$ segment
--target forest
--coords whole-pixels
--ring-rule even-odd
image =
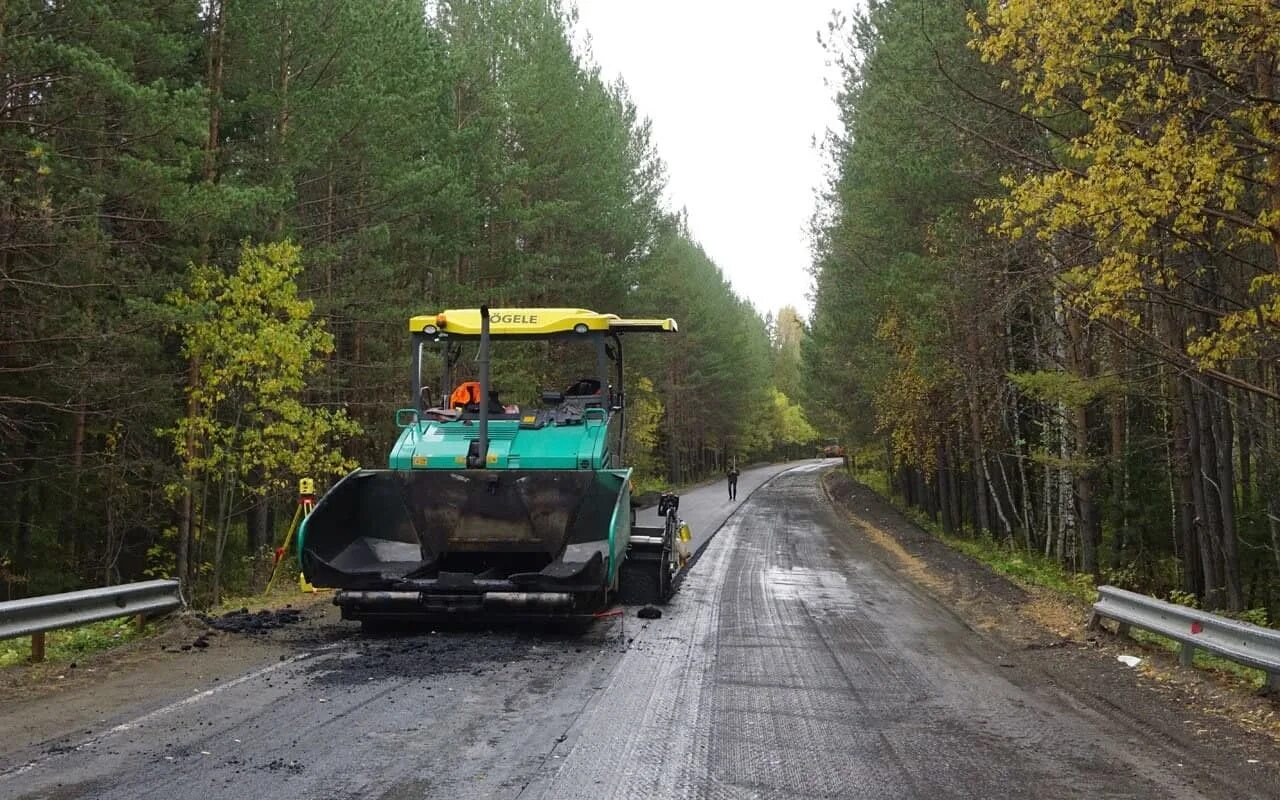
[[[1272,623],[1280,611],[1280,76],[1280,5],[1226,0],[873,0],[865,13],[840,16],[822,37],[842,76],[837,98],[842,125],[825,143],[830,175],[813,222],[815,305],[804,350],[809,418],[856,444],[856,466],[955,535],[992,538],[1013,552],[1051,560],[1082,576]]]
[[[629,349],[632,438],[638,485],[686,484],[724,469],[727,463],[812,453],[817,436],[798,405],[803,325],[793,308],[765,316],[738,295],[697,242],[681,212],[664,206],[664,166],[623,83],[606,80],[576,36],[573,10],[553,0],[390,0],[360,4],[331,0],[82,0],[0,0],[0,599],[162,576],[178,576],[197,605],[260,589],[296,504],[297,478],[314,477],[322,488],[355,465],[382,466],[409,389],[406,318],[447,308],[564,306],[678,319],[681,335]],[[550,377],[548,359],[531,354],[497,364],[531,385]]]

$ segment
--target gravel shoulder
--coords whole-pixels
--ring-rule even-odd
[[[5,732],[4,752],[22,751],[40,744],[55,747],[108,728],[153,709],[289,657],[303,641],[322,635],[338,618],[327,594],[300,596],[279,612],[266,612],[272,617],[296,620],[287,627],[263,629],[260,635],[251,635],[251,626],[220,630],[193,613],[180,613],[159,621],[155,631],[123,645],[71,662],[26,665],[0,670],[0,729]],[[232,613],[229,621],[235,623],[240,615]]]
[[[1195,769],[1265,796],[1280,796],[1280,702],[1242,691],[1239,680],[1205,671],[1180,669],[1175,655],[1103,632],[1086,632],[1088,609],[1041,590],[1023,587],[930,536],[873,491],[836,469],[823,477],[825,495],[841,510],[855,534],[876,545],[882,560],[899,570],[951,611],[971,630],[989,640],[1014,684],[1051,688],[1065,704],[1124,727],[1135,740],[1166,751],[1178,759],[1194,759]],[[1122,654],[1137,654],[1144,660],[1137,670],[1125,667],[1116,658]]]

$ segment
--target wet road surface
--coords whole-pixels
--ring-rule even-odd
[[[100,731],[0,754],[0,797],[7,798],[573,798],[632,797],[733,798],[1142,797],[1257,796],[1255,787],[1199,779],[1181,766],[1191,755],[1161,747],[1048,687],[1011,679],[990,644],[894,570],[828,504],[816,480],[824,464],[812,462],[779,474],[778,467],[744,472],[736,505],[720,483],[685,494],[680,509],[701,542],[720,527],[660,620],[625,619],[599,623],[584,634],[519,631],[453,631],[372,638],[337,622],[289,657],[183,698],[166,698],[145,709],[126,709]]]

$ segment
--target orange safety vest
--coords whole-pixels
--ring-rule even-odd
[[[464,407],[470,404],[474,404],[478,405],[480,401],[480,385],[478,381],[468,381],[460,384],[453,392],[450,398],[450,408],[457,408]]]

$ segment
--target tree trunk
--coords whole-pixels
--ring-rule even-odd
[[[918,471],[921,476],[921,481],[926,511],[933,522],[937,523],[939,518],[938,493],[936,483],[929,480],[926,473],[922,469]]]
[[[62,544],[65,550],[67,563],[76,565],[79,557],[80,522],[78,518],[86,437],[87,419],[87,403],[82,389],[78,396],[73,423],[73,427],[70,472],[70,494],[62,528]]]
[[[1208,485],[1208,476],[1216,474],[1216,449],[1213,443],[1212,426],[1204,400],[1204,389],[1191,384],[1189,378],[1186,382],[1191,411],[1188,415],[1191,440],[1194,501],[1196,508],[1197,534],[1204,584],[1203,607],[1210,611],[1221,608],[1223,600],[1223,582],[1219,547],[1217,542],[1221,534],[1220,505],[1216,501],[1212,486]]]
[[[33,523],[32,517],[35,504],[32,500],[32,495],[36,492],[38,483],[33,480],[18,488],[18,500],[16,534],[16,539],[14,549],[14,572],[24,577],[30,577],[30,558]],[[27,472],[32,469],[28,465]]]
[[[938,477],[937,482],[939,503],[941,514],[941,520],[944,532],[949,535],[955,535],[955,523],[952,513],[949,487],[950,475],[949,477],[950,467],[945,440],[940,440],[937,446]]]
[[[1254,498],[1253,488],[1254,480],[1252,460],[1255,436],[1253,432],[1255,424],[1252,400],[1254,393],[1240,392],[1238,396],[1238,405],[1241,410],[1235,425],[1238,448],[1238,471],[1241,512],[1246,514],[1254,510]],[[1263,385],[1262,380],[1258,378],[1259,385]]]
[[[975,521],[980,535],[984,535],[994,533],[989,513],[989,485],[985,451],[983,444],[983,429],[980,411],[978,410],[976,402],[970,401],[969,406],[969,428],[974,488]]]
[[[1088,427],[1088,406],[1080,405],[1070,410],[1074,449],[1073,456],[1078,465],[1074,470],[1074,490],[1078,520],[1077,529],[1080,546],[1081,571],[1100,578],[1098,551],[1100,539],[1100,521],[1097,514],[1093,470],[1090,459]],[[1075,377],[1084,380],[1092,376],[1087,354],[1087,335],[1078,314],[1067,311],[1066,324],[1068,339],[1066,348],[1069,370]]]
[[[218,182],[219,169],[221,106],[223,85],[226,0],[211,0],[208,7],[209,29],[208,58],[206,66],[206,79],[210,100],[207,134],[204,145],[201,171],[203,182],[212,185]],[[177,550],[175,560],[177,577],[184,588],[192,586],[194,578],[192,555],[195,545],[194,473],[185,465],[184,488],[180,502]],[[199,387],[201,363],[196,356],[188,360],[187,379],[188,393],[185,412],[188,424],[195,420],[201,411],[199,402],[191,393]],[[184,456],[187,466],[198,456],[198,447],[193,430],[189,426],[184,445]],[[210,256],[211,231],[206,229],[202,234],[201,259],[207,261]]]
[[[292,28],[287,15],[281,21],[282,31],[277,85],[279,104],[276,126],[277,130],[276,153],[278,167],[283,171],[288,163],[285,149],[288,136],[291,116],[290,105],[290,86],[292,74],[291,61]],[[271,228],[277,236],[282,235],[285,227],[286,211],[282,203]],[[278,178],[283,185],[292,183],[291,176],[283,174]]]
[[[200,413],[200,406],[194,392],[199,385],[201,362],[195,356],[188,361],[188,392],[185,412],[188,424],[184,442],[184,486],[179,509],[179,524],[175,571],[181,587],[191,586],[194,575],[192,560],[195,534],[194,505],[194,472],[190,466],[196,459],[198,452],[194,429],[190,426]]]
[[[221,588],[223,565],[223,556],[229,528],[234,481],[231,471],[227,470],[225,477],[226,485],[219,494],[219,505],[217,525],[216,529],[212,577],[212,590],[211,605],[216,606],[221,600]]]
[[[988,465],[984,459],[982,467],[985,481],[990,490],[990,499],[993,507],[1001,523],[1006,540],[1012,540],[1013,536],[1013,531],[1009,521],[1001,505],[999,494],[994,487]],[[997,457],[997,463],[999,463],[999,458]],[[1007,481],[1005,487],[1007,492]]]
[[[1169,424],[1169,464],[1173,505],[1173,520],[1176,539],[1183,561],[1183,590],[1203,598],[1204,586],[1196,530],[1196,508],[1194,497],[1192,459],[1189,447],[1190,438],[1186,421],[1185,405],[1175,392],[1176,387],[1170,385],[1170,395],[1167,400]],[[1171,378],[1170,383],[1181,384],[1182,378]]]
[[[1067,532],[1075,527],[1075,512],[1073,500],[1074,494],[1071,471],[1066,465],[1071,458],[1070,440],[1066,429],[1068,425],[1065,405],[1059,403],[1059,454],[1062,465],[1058,470],[1056,487],[1057,493],[1058,523],[1056,531],[1056,555],[1062,563],[1068,563]]]
[[[1098,523],[1091,467],[1085,465],[1077,468],[1074,482],[1077,516],[1077,529],[1081,550],[1080,571],[1100,577],[1100,565],[1098,555]],[[1088,459],[1088,451],[1087,410],[1082,407],[1073,410],[1073,422],[1075,453],[1076,459]]]
[[[948,476],[949,482],[948,493],[951,505],[951,513],[956,535],[963,534],[964,519],[963,514],[963,498],[961,486],[961,477],[962,461],[957,440],[947,435],[946,440],[946,447],[948,466]]]
[[[1128,518],[1126,436],[1128,402],[1127,397],[1121,395],[1111,398],[1109,404],[1111,495],[1111,502],[1115,510],[1115,540],[1111,552],[1110,562],[1113,568],[1118,568],[1124,560],[1129,543]],[[1120,353],[1120,344],[1112,340],[1113,369],[1117,375],[1122,374],[1123,365]]]
[[[1053,494],[1055,471],[1047,458],[1043,465],[1043,480],[1044,538],[1044,557],[1049,557],[1053,555],[1054,533],[1054,511],[1056,507]],[[1046,452],[1051,452],[1050,426],[1047,421],[1041,420],[1042,438]]]
[[[887,434],[884,439],[885,451],[885,470],[886,486],[890,496],[894,496],[894,482],[893,478],[894,472],[894,459],[891,439]]]
[[[218,174],[218,157],[220,149],[220,131],[224,62],[225,22],[225,12],[226,0],[209,0],[208,14],[210,22],[208,60],[206,66],[206,80],[210,96],[210,112],[202,165],[202,177],[206,183],[216,183]]]
[[[1226,600],[1229,610],[1238,611],[1244,609],[1244,597],[1239,563],[1234,491],[1235,487],[1234,459],[1232,451],[1234,440],[1232,413],[1226,385],[1218,384],[1223,395],[1212,402],[1214,439],[1217,445],[1217,467],[1216,492],[1220,506],[1222,571]]]
[[[253,515],[251,527],[251,545],[253,557],[257,558],[272,548],[273,543],[269,523],[271,503],[271,496],[267,494],[257,498],[253,508]]]
[[[985,463],[984,432],[982,413],[978,396],[979,388],[976,383],[981,361],[981,351],[976,330],[971,325],[966,334],[966,349],[970,364],[971,377],[969,383],[968,413],[969,433],[971,441],[976,519],[980,534],[994,533],[988,510],[988,471]]]
[[[1010,392],[1011,404],[1010,413],[1012,417],[1010,428],[1018,471],[1020,496],[1019,513],[1024,534],[1027,553],[1034,551],[1034,530],[1036,521],[1030,483],[1027,473],[1026,458],[1023,449],[1025,439],[1022,434],[1021,414],[1016,392]]]

